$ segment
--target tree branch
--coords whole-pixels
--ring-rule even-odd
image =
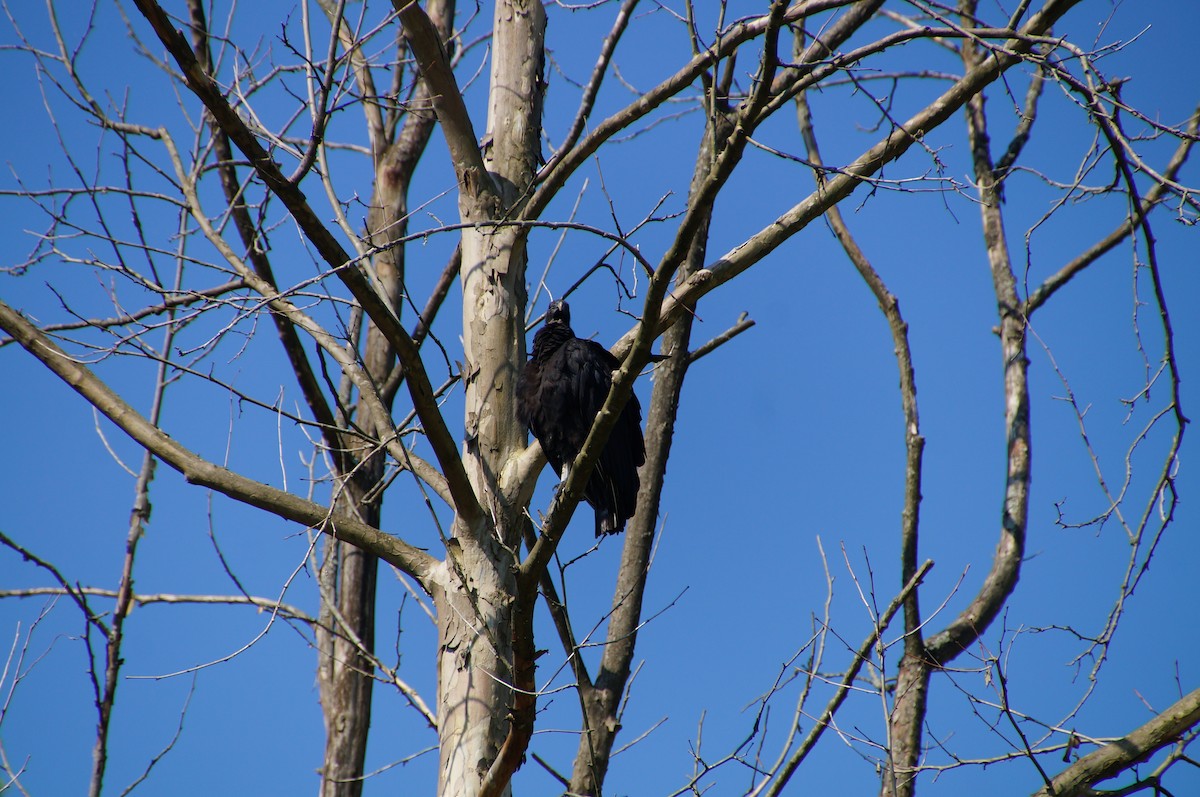
[[[817,190],[771,223],[710,265],[678,284],[665,299],[657,314],[657,334],[676,320],[685,308],[704,295],[755,265],[795,234],[848,196],[887,164],[897,159],[926,134],[946,121],[980,90],[1029,54],[1037,38],[1081,0],[1050,0],[1014,37],[1008,51],[995,53],[976,68],[971,69],[936,100],[890,133]],[[636,330],[632,330],[613,346],[613,351],[624,354],[632,343]]]
[[[933,565],[932,561],[926,560],[880,616],[878,622],[856,651],[854,659],[841,680],[835,693],[806,737],[774,779],[765,792],[766,797],[778,797],[800,764],[814,747],[826,729],[832,726],[834,717],[852,688],[862,667],[869,659],[870,653],[896,613],[907,601],[912,592],[917,588]],[[754,791],[756,795],[762,790],[761,786]]]
[[[403,444],[388,421],[391,417],[369,373],[350,352],[310,317],[281,295],[273,283],[247,267],[212,225],[200,206],[200,199],[194,179],[187,173],[171,136],[164,132],[161,137],[176,170],[176,175],[191,215],[207,239],[252,289],[263,296],[275,317],[284,319],[283,323],[291,330],[291,337],[295,336],[294,326],[302,328],[337,362],[348,379],[358,388],[360,399],[380,428],[363,430],[368,434],[375,433],[382,444],[401,466],[414,472],[448,503],[453,505],[453,497],[442,474],[426,461],[403,448]],[[339,473],[344,476],[353,476],[359,463],[347,450],[349,442],[345,435],[329,433],[336,427],[322,427],[333,450]],[[306,367],[307,361],[302,352],[297,352]]]
[[[1025,301],[1023,310],[1026,315],[1030,315],[1076,275],[1088,267],[1130,235],[1137,225],[1140,218],[1145,216],[1169,192],[1168,183],[1156,181],[1149,189],[1139,205],[1139,209],[1129,215],[1127,219],[1103,239],[1065,265],[1035,290]],[[1196,109],[1191,118],[1176,150],[1164,171],[1165,180],[1173,180],[1181,169],[1197,140],[1197,134],[1200,129],[1200,108]]]
[[[1184,733],[1200,724],[1200,688],[1182,698],[1166,710],[1126,736],[1081,758],[1053,779],[1050,784],[1035,793],[1033,797],[1080,797],[1092,794],[1091,788],[1094,784],[1117,775],[1149,757],[1162,748],[1175,742]]]
[[[540,173],[538,186],[523,212],[526,218],[536,218],[563,186],[571,174],[585,162],[609,139],[658,107],[675,95],[689,87],[708,69],[737,50],[740,45],[763,34],[770,27],[797,21],[807,15],[850,4],[854,0],[810,0],[810,2],[793,4],[778,20],[764,16],[735,24],[723,32],[717,45],[693,57],[688,64],[662,83],[643,94],[631,104],[597,124],[592,132]]]
[[[167,313],[176,308],[189,306],[203,300],[215,298],[247,287],[246,283],[239,278],[207,289],[197,290],[163,290],[164,299],[160,304],[152,305],[138,310],[107,318],[90,318],[78,321],[43,325],[41,329],[45,332],[54,332],[84,329],[107,329],[113,327],[129,325],[146,317]],[[0,349],[15,342],[11,337],[0,338]]]
[[[408,371],[407,385],[415,408],[446,479],[456,512],[467,525],[474,528],[484,522],[485,517],[468,479],[454,438],[447,427],[415,345],[383,297],[378,294],[362,270],[315,214],[300,189],[289,181],[236,112],[232,109],[213,80],[201,67],[187,42],[155,0],[134,0],[137,6],[180,67],[189,87],[203,103],[234,143],[250,160],[259,176],[283,203],[320,255],[331,267],[395,349]]]
[[[347,541],[383,559],[414,578],[424,586],[436,559],[396,537],[354,519],[330,517],[328,509],[313,502],[243,476],[205,460],[176,441],[139,414],[88,369],[74,360],[22,316],[0,300],[0,326],[34,356],[137,442],[183,475],[188,482],[211,488],[233,499]]]
[[[688,353],[686,357],[691,365],[747,330],[755,326],[756,322],[748,317],[744,311],[735,324],[725,331]]]
[[[131,593],[129,599],[132,604],[139,606],[158,604],[217,605],[243,605],[278,613],[283,617],[300,621],[310,625],[318,621],[299,608],[274,599],[255,596],[157,593]],[[0,598],[26,598],[31,597],[71,595],[75,594],[114,599],[118,597],[119,591],[92,587],[76,587],[69,591],[63,588],[42,587],[0,591]]]
[[[210,115],[213,151],[216,160],[218,176],[237,232],[255,273],[278,294],[278,285],[263,241],[250,215],[242,188],[238,180],[229,138]],[[295,327],[284,313],[276,311],[271,314],[285,353],[311,412],[341,473],[350,473],[354,463],[338,433],[335,419],[306,355]],[[213,70],[207,22],[202,0],[188,0],[192,28],[193,48],[202,69],[211,75]]]
[[[392,0],[392,4],[399,17],[422,78],[426,84],[449,149],[460,190],[476,198],[496,194],[479,149],[479,142],[437,29],[426,13],[415,0]]]
[[[999,313],[1005,408],[1006,463],[1000,537],[991,568],[971,603],[940,632],[930,638],[927,649],[931,663],[947,663],[978,638],[994,620],[1018,582],[1028,522],[1029,489],[1032,477],[1030,411],[1026,341],[1027,320],[1021,312],[1021,303],[1007,242],[997,177],[991,153],[983,95],[979,92],[965,103],[968,131],[979,195],[983,237]],[[973,72],[1000,57],[993,53],[983,54],[974,39],[967,39],[961,48],[964,67]],[[966,15],[973,14],[975,0],[962,0]]]
[[[541,171],[544,175],[553,172],[557,165],[577,142],[594,107],[596,97],[612,59],[616,47],[628,24],[638,0],[623,0],[609,33],[602,44],[600,53],[590,79],[584,90],[577,113],[567,134],[555,155],[545,164]]]

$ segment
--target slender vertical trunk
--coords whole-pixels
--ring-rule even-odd
[[[578,683],[585,728],[574,761],[569,792],[594,797],[601,795],[616,737],[620,729],[620,708],[630,676],[638,629],[642,621],[642,602],[653,544],[667,463],[669,458],[683,382],[689,367],[689,351],[693,315],[687,313],[663,335],[662,350],[668,359],[657,366],[646,425],[647,457],[641,472],[642,487],[635,512],[626,534],[604,651],[594,683]],[[712,121],[701,144],[689,199],[693,199],[707,176],[712,156],[725,141],[728,129]],[[712,204],[708,205],[691,242],[686,259],[676,280],[681,283],[705,263]]]
[[[657,367],[646,427],[648,446],[646,463],[642,470],[644,486],[639,494],[637,509],[626,533],[621,563],[613,598],[613,610],[609,620],[606,647],[593,683],[578,684],[584,719],[584,729],[574,761],[570,790],[572,794],[600,796],[620,724],[621,706],[629,680],[639,626],[642,621],[643,597],[657,523],[663,480],[671,447],[682,384],[688,368],[687,354],[692,326],[692,316],[686,315],[665,333],[663,340],[664,352],[671,354],[669,359]]]
[[[326,541],[326,555],[321,574],[322,600],[318,638],[319,656],[318,677],[326,730],[326,749],[322,774],[321,797],[360,797],[370,723],[373,688],[377,558],[349,544],[331,538]],[[383,496],[378,487],[384,475],[383,453],[363,446],[353,454],[358,464],[352,473],[343,474],[340,491],[335,500],[335,513],[355,517],[377,528],[380,524]],[[385,161],[377,168],[376,189],[368,222],[373,243],[381,244],[404,234],[406,184],[392,178],[396,170]],[[402,247],[386,249],[371,259],[371,266],[389,304],[398,315],[405,266]],[[366,334],[363,362],[374,383],[382,386],[395,362],[395,353],[381,332],[371,323]],[[392,432],[386,419],[374,419],[363,405],[355,422],[380,440]],[[383,236],[373,230],[387,230]]]
[[[1000,186],[990,151],[984,94],[981,89],[964,104],[978,190],[984,243],[997,302],[1005,400],[1006,463],[999,540],[990,572],[971,603],[945,628],[922,645],[914,632],[906,641],[906,650],[899,669],[893,709],[889,721],[889,759],[881,789],[881,797],[914,797],[931,671],[948,663],[979,638],[998,615],[1016,585],[1023,556],[1028,519],[1031,454],[1031,437],[1026,346],[1026,323],[1009,252],[1001,205]],[[969,38],[962,43],[961,53],[966,71],[972,71],[990,57]],[[914,596],[906,610],[906,631],[916,631],[912,624],[919,619]],[[960,0],[959,10],[967,21],[974,18],[976,0]],[[914,548],[910,557],[906,549],[905,573],[916,560]],[[1066,0],[1047,19],[1064,12],[1073,2]]]
[[[915,793],[917,766],[920,760],[922,732],[926,711],[931,667],[922,650],[906,650],[899,666],[892,708],[889,718],[888,763],[882,774],[881,793],[884,797],[912,797]]]
[[[322,605],[318,678],[326,731],[326,745],[320,792],[323,797],[359,797],[361,793],[372,698],[376,575],[378,567],[377,559],[352,545],[332,539],[326,547],[326,558],[322,568]],[[348,504],[358,497],[359,489],[348,488],[343,501]]]
[[[321,570],[321,606],[317,636],[319,653],[318,680],[326,730],[326,745],[320,793],[322,797],[360,797],[370,722],[374,679],[375,607],[378,558],[350,544],[329,537],[325,544],[325,556]],[[379,527],[383,497],[376,488],[383,476],[383,454],[363,448],[355,452],[358,465],[352,473],[342,478],[333,509],[338,515],[354,517],[375,527]],[[385,377],[393,358],[384,338],[373,327],[368,331],[365,363],[377,383]],[[377,425],[365,410],[357,422],[369,431]],[[376,429],[377,436],[388,429]]]

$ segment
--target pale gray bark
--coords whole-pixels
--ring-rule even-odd
[[[525,228],[478,223],[500,221],[531,183],[540,158],[540,146],[544,12],[537,0],[497,1],[494,11],[488,121],[483,157],[443,51],[430,45],[427,18],[413,5],[396,4],[424,79],[434,92],[434,106],[445,134],[459,181],[459,209],[462,222],[478,225],[462,230],[460,281],[463,299],[463,378],[466,394],[464,464],[472,489],[484,511],[480,520],[457,516],[445,559],[434,580],[433,594],[439,628],[438,667],[439,794],[467,797],[503,793],[524,752],[532,722],[532,650],[514,660],[514,630],[531,622],[531,592],[518,599],[515,560],[524,508],[507,500],[501,482],[506,466],[526,448],[525,431],[515,416],[514,390],[519,366],[524,360]],[[514,678],[517,682],[520,705],[514,705]]]
[[[1005,605],[1017,583],[1025,545],[1031,472],[1031,438],[1026,322],[1008,249],[1000,203],[1000,189],[990,152],[981,90],[966,98],[965,108],[979,194],[984,244],[998,307],[1005,411],[1006,457],[1004,498],[1000,521],[1000,536],[989,574],[967,608],[924,644],[919,641],[918,615],[906,616],[906,626],[910,633],[899,669],[889,725],[888,767],[883,774],[881,794],[885,797],[912,797],[916,791],[916,777],[922,752],[921,741],[925,723],[931,671],[950,662],[984,633]],[[995,60],[990,54],[984,56],[969,39],[961,45],[966,73],[976,72]],[[915,530],[906,545],[911,547],[911,561],[915,561]],[[1048,26],[1054,19],[1038,17],[1033,21]],[[964,0],[968,16],[973,12],[974,3]]]

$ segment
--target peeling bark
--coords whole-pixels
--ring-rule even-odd
[[[404,6],[400,16],[425,78],[435,90],[434,105],[451,153],[459,183],[460,220],[474,225],[462,231],[460,279],[463,301],[463,378],[465,401],[463,464],[471,487],[483,509],[483,523],[459,517],[447,545],[447,558],[432,581],[439,633],[438,686],[440,757],[438,794],[460,797],[505,794],[512,774],[524,756],[533,720],[532,610],[537,580],[525,584],[527,591],[520,595],[515,556],[525,520],[520,502],[510,501],[501,483],[505,468],[526,449],[526,432],[516,418],[514,390],[519,367],[525,360],[525,229],[490,223],[502,220],[532,182],[540,157],[544,12],[537,0],[511,0],[495,4],[488,125],[482,159],[471,123],[442,52],[431,48],[419,8]],[[514,633],[519,644],[520,658],[514,659]]]
[[[509,713],[501,707],[512,706],[512,596],[515,592],[512,556],[493,539],[481,545],[460,545],[451,539],[448,557],[433,576],[433,597],[437,615],[439,636],[437,658],[438,729],[440,742],[438,794],[448,797],[476,797],[482,793],[483,781],[499,753],[509,728]]]

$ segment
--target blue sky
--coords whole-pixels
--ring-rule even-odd
[[[744,310],[758,326],[696,365],[687,378],[660,517],[662,534],[646,598],[640,660],[619,745],[649,732],[638,744],[614,758],[609,794],[669,794],[688,781],[701,722],[703,758],[711,763],[732,750],[751,732],[755,701],[811,635],[828,590],[817,541],[834,579],[826,673],[839,673],[871,627],[856,585],[885,605],[897,589],[899,510],[902,497],[903,431],[892,342],[873,299],[821,222],[703,301],[696,345],[728,328]],[[1072,522],[1096,516],[1106,505],[1052,361],[1068,376],[1107,480],[1120,485],[1124,455],[1167,393],[1161,380],[1131,414],[1121,401],[1137,394],[1147,377],[1134,332],[1135,303],[1152,298],[1122,245],[1040,310],[1030,346],[1035,478],[1027,555],[1016,595],[980,647],[934,680],[928,739],[961,756],[982,758],[1008,750],[1008,731],[978,699],[995,699],[980,670],[980,659],[1000,658],[1015,707],[1055,724],[1088,689],[1089,660],[1072,665],[1082,647],[1068,631],[1099,632],[1114,600],[1130,547],[1117,522],[1084,528],[1058,528],[1058,505]],[[970,597],[986,573],[997,536],[1003,481],[1001,361],[993,326],[997,321],[977,212],[966,193],[880,191],[869,198],[861,188],[842,210],[868,256],[898,298],[911,330],[923,433],[926,438],[921,557],[936,561],[921,593],[938,630]],[[315,790],[323,742],[312,651],[305,631],[244,607],[143,606],[129,620],[106,793],[117,794],[184,728],[139,792],[182,795],[211,792],[212,777],[237,794]],[[119,574],[140,451],[17,346],[0,348],[0,394],[9,452],[1,465],[0,530],[59,568],[70,582],[114,588]],[[87,781],[95,717],[86,676],[80,613],[65,599],[0,600],[0,642],[16,651],[0,685],[0,739],[31,794],[79,793]],[[189,486],[160,466],[151,495],[154,513],[140,549],[135,588],[141,593],[234,594],[218,551],[249,592],[316,611],[305,530]],[[1199,682],[1194,565],[1198,556],[1194,437],[1186,439],[1176,482],[1182,501],[1146,577],[1130,601],[1095,693],[1075,722],[1088,735],[1123,734]],[[1083,2],[1056,31],[1085,42],[1134,41],[1101,63],[1109,76],[1132,76],[1122,97],[1161,121],[1179,124],[1197,103],[1194,81],[1182,77],[1199,10],[1166,2]],[[663,215],[681,209],[701,120],[693,111],[602,153],[548,211],[547,218],[566,219],[581,194],[579,220],[629,230],[662,201]],[[297,429],[225,391],[188,378],[169,388],[163,428],[207,457],[303,495],[310,448]],[[0,188],[71,183],[42,94],[84,173],[99,170],[109,181],[118,165],[112,136],[101,137],[48,86],[34,82],[30,57],[6,48],[6,97],[24,123],[0,127],[8,168]],[[171,84],[134,54],[112,7],[102,6],[80,66],[98,96],[120,101],[128,84],[130,118],[166,125],[187,142]],[[710,260],[762,227],[813,189],[804,167],[753,151],[718,206]],[[112,298],[141,298],[109,274],[49,257],[22,275],[0,274],[0,298],[48,324],[69,318],[55,292],[85,313],[113,314]],[[867,794],[878,786],[862,737],[883,738],[879,695],[856,694],[792,789]],[[1161,211],[1153,220],[1183,378],[1185,415],[1200,371],[1196,232]],[[558,140],[614,10],[550,11],[547,129]],[[301,398],[281,367],[273,328],[242,322],[200,366],[267,402],[293,407]],[[433,700],[433,626],[391,570],[381,571],[379,646],[403,677]],[[560,549],[576,631],[598,627],[611,600],[620,540],[610,539],[591,552],[590,517],[575,520]],[[1025,278],[1034,285],[1120,222],[1121,202],[1099,198],[1073,203],[1029,235]],[[1023,165],[1068,182],[1092,142],[1081,111],[1053,85]],[[538,645],[551,651],[538,663],[546,691],[533,750],[560,769],[570,769],[577,703],[547,623]],[[689,50],[681,28],[668,12],[649,9],[617,52],[623,78],[641,90],[667,74]],[[848,86],[811,97],[825,160],[846,161],[878,138],[874,105]],[[379,686],[367,769],[386,767],[434,744],[433,736],[388,686]],[[1032,792],[1038,773],[1027,763],[957,769],[925,784],[925,792]],[[572,297],[574,328],[612,342],[627,329],[611,280],[593,279]],[[1034,171],[1013,176],[1005,209],[1010,245],[1025,260],[1026,232],[1046,212],[1050,195]],[[413,202],[441,196],[416,215],[416,228],[457,220],[443,147],[435,137],[421,171]],[[437,533],[403,477],[389,495],[382,528],[433,548]],[[27,202],[4,195],[0,235],[11,268],[33,247],[46,219]],[[570,233],[554,258],[549,286],[559,294],[607,250],[604,241]],[[1139,447],[1124,512],[1134,521],[1143,511],[1168,442],[1160,430]],[[147,410],[153,372],[142,360],[110,357],[93,366],[140,409]],[[313,257],[274,208],[273,256],[292,285],[315,273]],[[367,792],[430,791],[436,756],[429,753],[373,777]],[[440,234],[410,249],[410,278],[416,302],[438,275],[454,239]],[[281,26],[299,30],[294,6],[286,3],[269,25],[243,11],[233,27],[246,40],[282,55]],[[925,142],[964,187],[970,181],[961,115]],[[47,576],[9,551],[0,551],[0,583],[7,589],[48,585]],[[344,154],[333,161],[345,196],[368,196],[369,175],[361,158]],[[797,685],[773,700],[763,758],[771,759],[790,719]],[[800,153],[790,111],[762,129],[765,144]],[[649,226],[634,239],[653,262],[674,230],[671,220]],[[436,329],[453,363],[461,314],[454,294]],[[913,60],[954,71],[954,59],[909,44],[880,66]],[[555,783],[531,760],[518,774],[517,791],[554,794]],[[716,794],[742,794],[750,773],[728,764],[712,776]],[[530,277],[541,273],[561,237],[536,233],[530,243]],[[1153,306],[1137,310],[1152,369],[1162,349]],[[50,47],[43,8],[13,8],[33,41]],[[989,95],[997,143],[1016,119],[998,86]],[[929,156],[914,150],[888,170],[892,178],[931,173]],[[915,110],[935,87],[909,84],[896,94],[897,109]],[[179,348],[201,346],[217,331],[205,321],[185,330]],[[177,221],[170,212],[144,211],[165,246]],[[616,81],[608,81],[600,109],[611,111],[633,95]],[[361,136],[356,113],[339,114],[331,134]],[[483,128],[483,80],[467,91],[479,131]],[[433,384],[450,370],[435,348],[425,350]],[[1145,142],[1146,157],[1160,168],[1174,145]],[[461,429],[461,395],[453,392],[445,405],[452,429]],[[549,505],[551,474],[543,474],[534,508]],[[481,65],[481,47],[464,57],[463,75]],[[633,263],[614,254],[609,261],[632,281]],[[79,258],[96,242],[65,242],[64,249]],[[1103,186],[1111,178],[1102,166],[1086,183]],[[127,230],[129,216],[111,208],[112,222]],[[1019,98],[1025,79],[1014,72],[1009,89]],[[63,17],[69,36],[86,20]],[[818,687],[812,706],[823,706],[828,687]],[[645,406],[650,378],[637,386]]]

